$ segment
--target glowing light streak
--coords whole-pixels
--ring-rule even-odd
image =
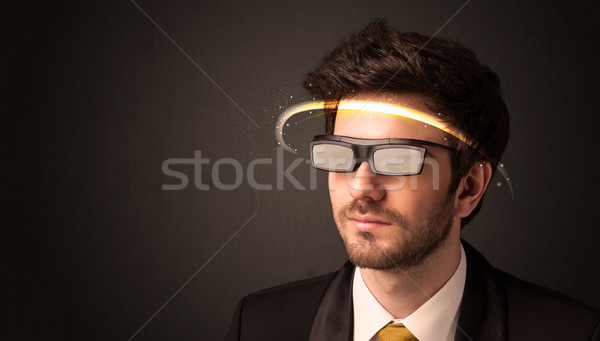
[[[296,155],[296,151],[286,144],[283,138],[283,128],[287,120],[293,116],[300,113],[315,110],[322,110],[335,108],[337,102],[310,101],[308,102],[303,102],[292,106],[285,110],[278,118],[276,123],[275,132],[275,136],[278,143],[283,149],[292,153]],[[315,117],[321,115],[314,115]]]
[[[340,102],[309,101],[297,104],[287,109],[278,117],[275,130],[276,139],[283,149],[296,154],[295,150],[285,143],[283,136],[283,128],[288,119],[297,114],[308,111],[319,110],[334,109],[337,107],[337,111],[346,110],[372,112],[384,113],[393,115],[418,121],[437,128],[457,138],[470,146],[474,145],[466,136],[454,129],[448,124],[442,120],[430,114],[419,111],[408,107],[382,102],[350,100],[345,100]],[[312,115],[310,118],[321,116],[324,114]]]
[[[360,111],[384,113],[415,120],[437,128],[455,137],[470,146],[476,148],[471,140],[466,137],[465,135],[454,129],[446,122],[430,114],[426,113],[407,107],[389,103],[368,101],[349,100],[338,102],[312,101],[304,102],[294,105],[285,110],[277,119],[275,130],[276,139],[282,148],[296,155],[296,151],[285,143],[283,136],[283,129],[288,119],[297,114],[310,111],[338,109],[337,110],[358,111],[357,115]],[[501,175],[503,179],[507,184],[512,198],[514,199],[514,190],[507,171],[502,163],[496,168]],[[322,116],[325,114],[323,113],[312,115],[304,120]]]

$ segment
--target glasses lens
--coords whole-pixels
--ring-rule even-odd
[[[352,168],[354,154],[351,148],[339,145],[322,143],[324,144],[314,144],[312,150],[312,162],[315,167],[320,169],[332,171],[350,171]]]
[[[420,173],[423,161],[424,153],[424,148],[406,147],[395,147],[393,148],[379,149],[374,152],[373,157],[374,167],[376,171],[383,174],[396,175],[412,175]]]

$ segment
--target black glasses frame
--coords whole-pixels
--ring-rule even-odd
[[[370,171],[375,174],[390,176],[404,176],[417,175],[422,172],[424,161],[427,155],[427,150],[424,146],[436,147],[451,151],[456,153],[456,149],[445,145],[423,140],[394,138],[388,139],[365,139],[336,135],[316,135],[310,143],[310,149],[311,163],[316,169],[339,173],[347,173],[356,171],[363,161],[367,161]],[[422,155],[422,161],[418,172],[407,174],[392,174],[379,172],[375,169],[374,164],[373,155],[376,150],[392,148],[400,146],[420,151]],[[348,170],[333,170],[317,166],[314,161],[313,147],[320,144],[329,144],[338,145],[350,148],[353,152],[353,163]]]

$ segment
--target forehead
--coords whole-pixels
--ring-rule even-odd
[[[449,134],[436,126],[443,125],[438,113],[431,111],[420,96],[411,94],[378,94],[363,93],[340,101],[335,123],[334,134],[353,137],[374,139],[385,138],[409,138],[442,143],[447,140]]]

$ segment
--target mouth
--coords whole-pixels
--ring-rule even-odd
[[[359,215],[355,214],[348,217],[349,222],[350,222],[354,229],[359,230],[357,231],[367,232],[386,227],[392,225],[384,220],[375,216],[365,215]]]

